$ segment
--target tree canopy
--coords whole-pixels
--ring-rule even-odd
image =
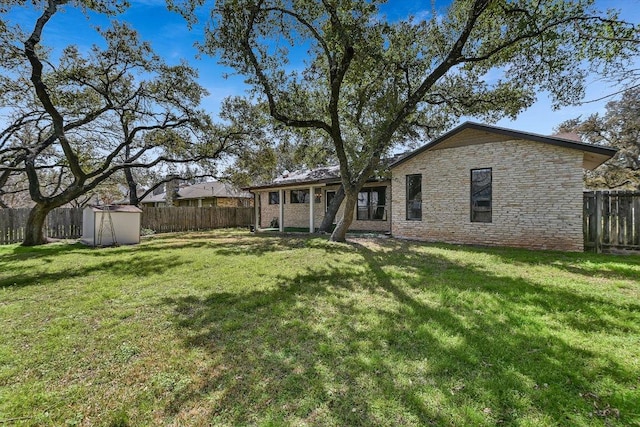
[[[605,114],[593,114],[584,119],[579,117],[564,122],[557,127],[557,132],[574,132],[580,135],[585,142],[617,148],[618,151],[614,157],[593,171],[586,172],[586,185],[591,188],[618,189],[631,189],[640,190],[640,86],[625,91],[619,100],[615,100],[607,103]]]
[[[284,172],[300,169],[310,169],[336,163],[332,142],[326,136],[312,130],[287,127],[276,121],[270,116],[266,105],[253,103],[248,98],[234,97],[223,101],[220,116],[227,125],[238,130],[242,129],[245,134],[250,136],[240,148],[231,152],[233,159],[222,175],[238,186],[268,184]]]
[[[16,176],[27,176],[29,195],[35,204],[28,221],[25,245],[40,244],[46,242],[41,227],[48,212],[91,191],[117,174],[127,171],[127,180],[134,189],[133,170],[205,161],[217,157],[237,141],[236,133],[213,123],[210,117],[199,107],[201,98],[208,93],[197,81],[197,71],[185,63],[170,65],[156,55],[149,44],[140,40],[136,31],[125,24],[116,21],[108,28],[98,29],[104,40],[104,47],[95,46],[86,54],[73,45],[64,47],[58,58],[49,58],[42,41],[44,27],[65,7],[79,7],[110,14],[121,12],[125,4],[114,2],[69,2],[65,0],[49,0],[41,4],[40,14],[27,33],[3,20],[0,29],[2,64],[7,69],[2,78],[2,107],[7,113],[5,129],[0,133],[0,186]],[[14,7],[24,6],[21,2],[15,2]]]
[[[423,20],[412,17],[392,21],[385,18],[385,1],[327,0],[219,0],[211,10],[211,16],[201,48],[244,76],[256,95],[268,105],[271,116],[287,126],[323,132],[333,143],[346,195],[344,216],[332,236],[332,240],[343,240],[351,221],[358,191],[376,168],[381,158],[396,145],[418,140],[423,141],[446,128],[463,116],[474,116],[491,122],[505,116],[513,117],[532,104],[541,90],[550,93],[555,105],[574,103],[583,97],[585,77],[588,72],[609,72],[622,64],[633,52],[627,40],[636,37],[636,27],[619,20],[615,12],[602,12],[595,9],[592,1],[505,1],[471,0],[454,1],[446,10],[432,10],[430,19]],[[191,12],[205,2],[194,0],[190,2],[172,2],[173,6],[189,18],[196,16]]]

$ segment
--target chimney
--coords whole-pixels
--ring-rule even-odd
[[[166,206],[170,207],[175,206],[175,200],[178,195],[178,176],[173,174],[165,176],[168,180],[165,184],[165,200]]]

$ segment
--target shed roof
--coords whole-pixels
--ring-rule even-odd
[[[584,169],[593,169],[612,157],[618,151],[613,148],[594,145],[576,141],[575,137],[564,134],[549,136],[515,130],[472,122],[466,122],[459,126],[417,149],[390,165],[391,169],[427,150],[447,148],[485,143],[495,141],[495,136],[499,136],[503,141],[518,139],[533,141],[578,150],[584,152],[583,165]],[[492,138],[455,138],[474,131],[480,132]]]
[[[122,212],[141,213],[142,211],[141,209],[133,205],[93,205],[88,207],[85,209],[90,209],[94,212],[102,212],[106,211],[113,212]]]

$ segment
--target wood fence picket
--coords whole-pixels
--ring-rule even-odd
[[[585,249],[599,252],[615,249],[623,249],[640,250],[640,191],[584,191],[583,227]],[[205,230],[218,228],[245,227],[253,224],[254,208],[250,207],[229,208],[225,207],[156,207],[143,209],[142,218],[142,228],[152,230],[156,233]],[[82,208],[57,208],[48,215],[45,227],[45,234],[50,238],[71,239],[81,238],[82,233]],[[0,245],[22,242],[25,236],[25,226],[30,209],[22,208],[19,209],[0,209]]]
[[[640,250],[640,191],[586,191],[584,195],[584,213],[583,218],[584,244],[586,250],[593,250],[597,252],[608,251],[615,249]]]
[[[206,230],[218,228],[246,227],[253,223],[254,208],[248,207],[230,208],[226,207],[156,207],[152,208],[144,208],[141,219],[141,228],[152,230],[157,233]],[[49,238],[68,239],[76,239],[82,237],[82,224],[83,208],[57,208],[49,213],[45,226],[45,233]],[[29,208],[21,208],[17,209],[0,209],[0,245],[23,242],[25,235],[25,227],[30,210]]]

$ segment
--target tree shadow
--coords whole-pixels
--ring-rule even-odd
[[[259,256],[274,252],[291,251],[303,248],[312,248],[321,249],[327,253],[339,253],[352,250],[349,245],[329,243],[326,237],[310,236],[269,236],[231,230],[227,232],[203,233],[174,233],[151,240],[147,240],[139,245],[117,246],[101,248],[88,247],[80,243],[70,244],[52,244],[35,247],[15,247],[5,253],[0,253],[0,287],[19,287],[52,283],[102,272],[115,277],[134,277],[162,274],[170,269],[191,262],[173,255],[184,249],[208,250],[215,254],[226,256]],[[60,257],[68,255],[95,258],[102,261],[81,263],[82,267],[77,267],[72,263],[68,269],[52,269],[48,273],[22,263],[28,261],[49,264],[60,262]]]
[[[358,240],[339,249],[358,253],[360,261],[338,267],[319,264],[291,278],[280,276],[276,287],[265,290],[233,293],[215,292],[208,295],[165,299],[162,303],[174,308],[173,324],[183,337],[185,347],[205,351],[211,361],[188,392],[173,396],[166,411],[177,418],[204,396],[209,404],[208,422],[236,425],[255,424],[416,425],[469,425],[518,424],[522,418],[546,424],[630,423],[639,398],[619,394],[599,395],[594,391],[604,379],[621,388],[632,388],[639,372],[608,355],[595,352],[563,337],[563,331],[570,330],[586,339],[595,331],[606,330],[616,334],[640,334],[637,318],[640,307],[636,302],[620,304],[528,281],[522,278],[496,275],[472,264],[462,264],[445,255],[425,254],[411,249],[416,245],[390,240],[377,243],[376,249]],[[597,412],[597,408],[615,408],[617,412]],[[468,250],[445,247],[446,251]],[[482,310],[474,301],[482,300]]]
[[[632,385],[637,377],[638,371],[606,355],[584,350],[581,346],[566,341],[551,331],[541,334],[549,320],[556,322],[560,328],[578,331],[586,336],[592,332],[605,332],[612,335],[640,334],[640,326],[637,322],[640,305],[637,301],[618,303],[549,286],[541,286],[523,279],[498,276],[476,268],[472,265],[451,264],[448,274],[454,277],[457,269],[467,281],[446,281],[446,290],[453,290],[456,298],[469,294],[473,297],[455,301],[446,291],[440,303],[441,311],[416,301],[405,288],[397,287],[383,269],[384,264],[379,254],[366,249],[361,252],[383,288],[387,289],[415,315],[408,318],[414,322],[402,324],[391,318],[387,327],[390,339],[398,343],[397,350],[400,355],[418,360],[425,355],[420,351],[412,352],[409,343],[419,337],[426,340],[426,347],[444,351],[443,364],[435,369],[451,376],[450,360],[457,360],[462,375],[473,375],[481,391],[493,390],[502,407],[496,422],[517,423],[513,409],[518,407],[517,401],[524,394],[537,396],[539,402],[536,406],[560,423],[572,419],[577,423],[580,418],[571,418],[576,415],[567,413],[566,402],[578,403],[584,411],[583,420],[594,415],[592,401],[586,402],[575,397],[591,394],[594,380],[602,376]],[[465,345],[439,348],[434,330],[443,329],[446,336],[459,336]],[[611,402],[597,401],[599,405],[623,405],[628,416],[636,411],[632,409],[640,399],[638,395],[632,406],[612,397]],[[513,397],[508,390],[495,389],[495,383],[510,383],[519,392]],[[412,282],[412,287],[431,286],[428,276],[422,276]],[[487,310],[478,310],[477,305],[469,302],[478,298],[488,301]],[[408,266],[415,265],[415,260],[405,256],[403,262]],[[538,392],[527,388],[527,382],[532,383]],[[593,373],[594,365],[598,365],[597,376]],[[538,391],[541,384],[548,390]],[[448,263],[448,258],[435,256]],[[424,319],[429,319],[425,328]]]
[[[9,249],[4,247],[0,254],[0,266],[5,263],[30,259],[51,258],[67,253],[71,253],[75,251],[81,251],[87,248],[86,246],[78,242],[70,243],[57,242],[45,245],[32,247],[16,246]]]
[[[492,248],[491,253],[496,255],[505,262],[517,265],[551,265],[556,268],[575,274],[579,274],[588,277],[600,277],[610,279],[632,279],[640,281],[640,256],[636,254],[598,254],[587,252],[532,251],[520,249]],[[468,250],[479,250],[471,248]]]
[[[85,277],[90,281],[93,274],[98,273],[120,278],[161,275],[171,269],[184,265],[187,261],[172,257],[168,254],[164,255],[135,254],[121,259],[110,259],[103,262],[94,263],[81,267],[73,267],[68,269],[43,272],[39,269],[12,268],[11,270],[5,270],[0,276],[0,287],[15,288],[38,285],[43,286],[80,277]]]
[[[144,245],[140,245],[136,250],[141,251],[161,251],[193,248],[210,249],[221,255],[229,256],[262,255],[270,253],[294,250],[305,248],[318,248],[328,253],[338,253],[350,250],[348,244],[340,244],[328,242],[328,236],[320,236],[316,234],[293,233],[285,234],[252,233],[245,231],[235,230],[224,233],[215,232],[215,234],[209,233],[173,233],[172,238],[162,235],[146,241]]]

